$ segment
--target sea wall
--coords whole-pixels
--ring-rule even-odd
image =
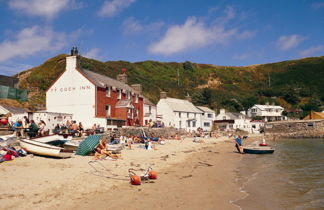
[[[264,130],[266,135],[274,135],[283,137],[294,138],[324,138],[324,120],[300,120],[296,121],[290,121],[270,122],[265,124],[265,128]]]
[[[122,128],[119,128],[108,132],[107,134],[112,135],[121,136],[119,135],[128,136],[143,136],[143,130],[147,136],[152,137],[157,137],[161,136],[164,138],[173,138],[176,136],[180,137],[181,136],[187,136],[188,134],[185,130],[181,129],[182,130],[176,130],[178,129],[168,127],[162,128],[135,127],[126,127]]]

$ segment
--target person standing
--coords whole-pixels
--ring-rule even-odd
[[[238,136],[236,139],[234,135],[235,141],[235,146],[241,154],[244,154],[243,149],[242,143],[242,139],[241,136]]]

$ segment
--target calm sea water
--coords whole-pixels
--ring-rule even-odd
[[[247,193],[246,197],[234,203],[238,205],[243,209],[324,209],[324,139],[285,139],[277,141],[271,144],[276,150],[274,154],[264,155],[255,155],[247,154],[243,155],[238,174],[238,181],[242,186],[241,190]]]

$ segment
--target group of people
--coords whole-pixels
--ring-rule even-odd
[[[150,119],[149,122],[147,122],[145,126],[147,127],[156,128],[161,128],[165,127],[164,123],[163,122],[155,121],[155,122]]]
[[[17,137],[27,137],[27,136],[31,138],[38,136],[43,136],[47,135],[48,130],[46,128],[46,123],[42,120],[41,120],[36,124],[34,120],[30,120],[26,117],[28,116],[24,116],[23,120],[18,120],[14,123],[11,124],[12,129]]]
[[[84,128],[81,122],[80,121],[77,125],[77,122],[72,120],[70,123],[69,119],[66,123],[67,124],[61,124],[63,125],[57,124],[54,128],[53,133],[56,134],[69,134],[73,136],[82,136],[84,132]]]

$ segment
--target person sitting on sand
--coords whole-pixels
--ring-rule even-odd
[[[102,159],[108,156],[113,159],[117,159],[121,157],[116,154],[111,153],[113,152],[107,151],[107,143],[105,139],[101,139],[99,145],[95,148],[95,152],[94,159],[99,160],[97,159]]]
[[[241,136],[238,136],[236,139],[235,137],[234,135],[235,141],[235,146],[241,154],[245,153],[243,151],[242,141]]]

